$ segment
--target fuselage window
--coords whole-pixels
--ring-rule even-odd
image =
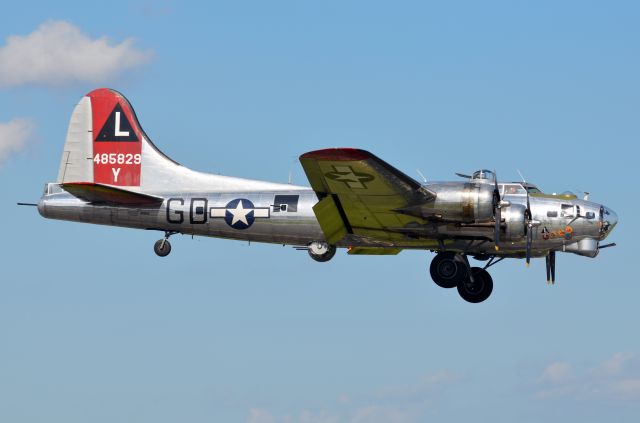
[[[299,197],[298,195],[275,195],[274,202],[272,206],[273,212],[297,212]]]
[[[547,213],[547,217],[556,218],[558,216],[558,212],[556,211],[548,211]]]

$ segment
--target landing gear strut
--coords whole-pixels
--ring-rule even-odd
[[[430,267],[430,273],[432,278],[437,285],[444,288],[451,288],[456,287],[460,296],[465,300],[472,303],[478,303],[487,299],[491,294],[493,287],[493,281],[486,269],[502,260],[502,257],[497,259],[492,255],[487,264],[483,268],[477,267],[470,267],[466,254],[449,252],[441,252],[436,255],[433,260]]]
[[[178,232],[165,231],[165,237],[155,242],[154,247],[154,251],[158,256],[163,257],[167,256],[171,251],[171,245],[169,241],[169,237]]]

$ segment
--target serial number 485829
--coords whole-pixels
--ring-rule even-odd
[[[96,154],[93,160],[95,164],[118,164],[122,165],[125,164],[127,165],[132,164],[139,165],[141,162],[141,154],[121,153],[103,153],[101,154]]]

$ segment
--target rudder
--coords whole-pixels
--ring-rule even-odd
[[[111,89],[101,88],[91,92],[81,99],[73,111],[66,139],[58,177],[58,183],[83,182],[92,182],[117,186],[140,187],[143,133],[131,106],[124,96]]]

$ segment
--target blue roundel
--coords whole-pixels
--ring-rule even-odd
[[[241,230],[249,228],[255,221],[254,205],[249,199],[235,199],[228,203],[225,208],[225,222],[232,228]]]

